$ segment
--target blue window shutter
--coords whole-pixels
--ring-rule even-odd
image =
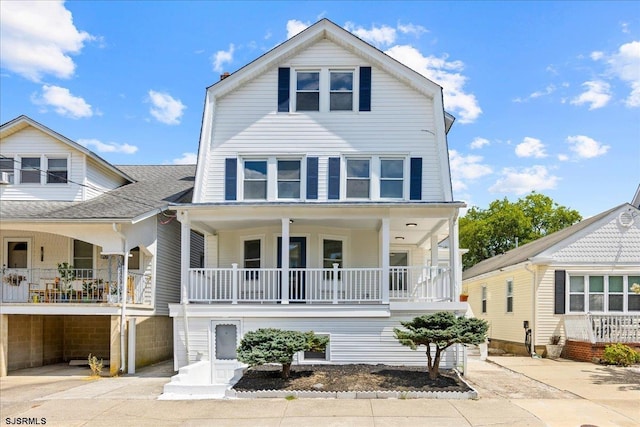
[[[278,68],[278,112],[289,112],[290,83],[290,68]]]
[[[340,157],[332,157],[328,159],[328,199],[335,200],[340,198]]]
[[[410,158],[410,200],[422,200],[422,158]]]
[[[318,199],[318,157],[307,157],[307,178],[306,199]]]
[[[566,272],[565,270],[555,270],[554,273],[554,314],[565,314]]]
[[[359,92],[359,111],[371,111],[371,67],[360,67]]]
[[[236,191],[237,193],[237,158],[226,158],[225,161],[225,200],[236,200],[237,198]]]

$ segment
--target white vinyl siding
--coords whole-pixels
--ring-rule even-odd
[[[432,131],[436,128],[432,99],[420,94],[394,77],[374,67],[372,73],[372,112],[307,113],[301,112],[277,113],[277,68],[268,70],[243,86],[215,101],[211,147],[211,153],[203,175],[206,179],[199,202],[218,202],[224,200],[224,186],[218,185],[224,176],[224,159],[246,156],[305,155],[319,157],[318,201],[327,200],[327,159],[337,155],[348,156],[363,153],[367,155],[422,157],[422,198],[428,201],[443,201],[446,183],[442,183],[441,165],[447,165],[447,159],[440,158],[434,135],[421,129]],[[326,40],[317,43],[278,66],[295,68],[299,66],[329,66],[335,69],[354,67],[363,63],[362,59]]]
[[[415,312],[387,318],[298,318],[278,318],[246,317],[240,319],[242,335],[260,328],[274,328],[303,331],[313,331],[319,334],[327,334],[331,335],[330,352],[331,363],[362,363],[417,366],[426,366],[426,359],[422,348],[415,351],[406,346],[401,345],[394,336],[393,328],[398,326],[401,321],[407,321],[425,312]],[[194,362],[196,355],[200,355],[203,360],[210,359],[212,333],[210,326],[212,321],[217,320],[212,312],[212,317],[189,317],[189,347],[192,358],[189,362]],[[184,332],[183,317],[174,317],[176,368],[187,365],[184,343]],[[450,347],[443,355],[440,365],[442,369],[454,368],[454,348]]]
[[[0,185],[0,197],[4,200],[44,200],[67,201],[82,201],[103,194],[103,190],[107,190],[116,188],[124,183],[124,179],[113,172],[101,166],[81,152],[33,127],[28,127],[1,139],[1,155],[15,159],[15,185]],[[67,183],[47,184],[47,179],[44,172],[39,183],[19,184],[20,172],[20,161],[22,157],[40,158],[40,169],[47,171],[47,159],[66,159]]]

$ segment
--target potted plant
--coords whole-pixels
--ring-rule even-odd
[[[551,335],[549,342],[546,346],[546,354],[547,358],[554,359],[558,358],[562,352],[563,348],[563,345],[560,345],[561,335]]]
[[[75,270],[73,266],[66,262],[61,263],[57,263],[57,267],[60,279],[59,289],[62,300],[69,300],[72,289],[72,281],[75,280]]]
[[[459,299],[462,302],[466,302],[468,299],[468,295],[469,297],[467,290],[464,290],[464,288],[460,294]]]
[[[118,287],[117,283],[113,282],[109,284],[109,292],[107,296],[107,302],[113,304],[118,303]]]

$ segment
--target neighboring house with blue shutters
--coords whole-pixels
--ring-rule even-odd
[[[330,343],[323,355],[299,355],[296,362],[365,363],[425,365],[425,355],[398,344],[392,329],[417,315],[443,310],[464,314],[468,305],[458,302],[461,278],[457,230],[458,213],[465,203],[453,201],[446,134],[455,119],[444,111],[442,88],[325,18],[207,89],[206,93],[193,202],[175,207],[185,235],[192,229],[205,235],[205,268],[190,268],[185,257],[182,264],[182,304],[169,305],[175,328],[175,367],[211,374],[214,383],[225,384],[237,366],[234,350],[244,333],[264,326],[314,332],[330,336]],[[462,355],[454,348],[444,356],[444,367],[462,364]],[[438,243],[449,237],[451,243],[446,257],[438,256]]]
[[[524,321],[531,330],[532,342],[538,355],[544,355],[546,345],[555,334],[563,337],[566,357],[589,361],[601,354],[605,344],[612,342],[624,342],[640,347],[640,210],[635,206],[625,203],[561,230],[497,256],[484,260],[463,272],[463,286],[469,293],[468,302],[474,316],[489,321],[490,346],[515,353],[526,354]]]

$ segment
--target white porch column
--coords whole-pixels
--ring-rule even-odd
[[[389,285],[390,253],[390,218],[382,218],[379,236],[380,236],[380,265],[382,268],[382,275],[381,282],[382,290],[381,294],[382,304],[389,304]]]
[[[435,233],[431,235],[431,267],[438,267],[439,263],[438,242],[438,237],[436,233]]]
[[[282,218],[281,254],[281,267],[282,271],[281,278],[281,304],[289,304],[289,257],[290,235],[290,231],[289,227],[290,223],[290,218]]]
[[[451,279],[451,293],[452,301],[458,301],[461,289],[462,275],[462,270],[459,261],[459,247],[458,224],[458,220],[457,216],[449,218],[449,260]]]
[[[182,211],[178,216],[178,218],[181,223],[181,298],[181,304],[189,304],[188,294],[190,259],[190,242],[191,232],[190,223],[187,212]]]

